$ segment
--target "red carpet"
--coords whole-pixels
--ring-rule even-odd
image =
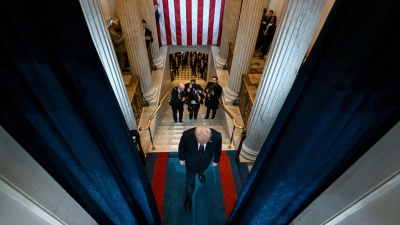
[[[154,167],[154,175],[153,179],[152,188],[158,208],[160,216],[161,219],[162,217],[163,210],[164,196],[165,184],[166,172],[166,168],[168,156],[167,152],[163,153],[158,153]]]
[[[152,176],[152,188],[160,215],[163,224],[223,224],[231,212],[237,198],[237,190],[240,190],[240,179],[237,170],[237,166],[233,158],[234,152],[228,156],[227,151],[222,151],[221,159],[217,167],[210,166],[205,172],[207,179],[206,185],[201,185],[196,179],[196,188],[192,200],[192,210],[188,212],[184,210],[183,204],[185,196],[185,167],[181,166],[176,152],[170,153],[156,153],[148,154],[147,170],[151,172]],[[199,216],[206,213],[208,217]],[[236,172],[232,173],[233,168]]]
[[[236,192],[231,168],[230,161],[225,151],[223,151],[221,157],[219,165],[220,165],[220,173],[223,192],[225,208],[226,213],[226,217],[228,217],[236,201],[237,195],[236,197]]]

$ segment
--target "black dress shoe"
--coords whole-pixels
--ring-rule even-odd
[[[184,203],[184,204],[186,211],[189,211],[191,207],[191,197],[186,197],[186,199]]]
[[[204,116],[204,119],[208,119],[210,118],[206,116],[205,118]]]
[[[179,120],[179,123],[183,123],[183,121],[181,120]]]
[[[199,175],[199,179],[201,184],[205,184],[205,176],[203,175]]]

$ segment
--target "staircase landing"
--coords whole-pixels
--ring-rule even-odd
[[[185,109],[183,119],[183,123],[174,123],[171,109],[167,109],[161,122],[158,128],[155,132],[155,134],[153,139],[156,150],[151,150],[148,152],[177,152],[181,136],[184,131],[188,129],[202,125],[206,125],[216,130],[222,134],[222,149],[226,150],[229,149],[228,147],[230,139],[229,134],[225,130],[220,121],[216,116],[215,119],[204,119],[206,112],[206,107],[201,104],[197,120],[189,119],[189,113],[185,105]]]

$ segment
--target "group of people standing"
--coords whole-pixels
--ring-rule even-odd
[[[263,59],[266,54],[268,53],[269,47],[272,41],[277,27],[276,25],[277,19],[274,15],[273,16],[274,12],[273,10],[269,10],[268,12],[263,14],[260,26],[256,44],[256,50],[261,50],[262,54],[258,55],[260,59]]]
[[[219,99],[222,93],[222,87],[218,83],[218,76],[213,76],[211,82],[208,82],[206,88],[204,89],[198,84],[197,84],[195,79],[193,79],[188,83],[186,85],[182,83],[172,89],[170,103],[172,110],[174,121],[175,123],[179,122],[182,123],[183,113],[185,103],[188,107],[187,108],[189,112],[189,119],[197,119],[200,106],[204,102],[207,109],[206,115],[203,119],[214,119],[218,108],[219,103]]]
[[[109,23],[110,23],[109,30],[111,38],[117,57],[120,68],[122,72],[129,72],[129,63],[127,55],[127,52],[125,44],[125,37],[123,33],[120,25],[120,21],[118,19],[116,20],[110,20]],[[146,44],[146,48],[149,49],[150,43],[154,42],[153,41],[152,33],[147,27],[147,25],[146,20],[142,20],[143,33]]]
[[[206,53],[194,52],[179,52],[174,54],[174,57],[171,63],[172,67],[174,71],[175,75],[179,75],[179,68],[182,64],[181,70],[185,70],[188,65],[190,66],[191,70],[191,75],[197,77],[196,72],[199,72],[202,79],[204,79],[204,73],[207,69],[207,67],[208,57]]]

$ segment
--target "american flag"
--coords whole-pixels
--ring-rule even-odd
[[[160,20],[159,24],[161,40],[161,45],[207,45],[218,44],[220,41],[222,23],[225,0],[158,0],[159,5],[158,10],[160,14]]]

